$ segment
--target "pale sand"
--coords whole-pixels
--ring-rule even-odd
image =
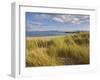
[[[26,37],[27,40],[39,39],[44,40],[49,40],[53,38],[58,38],[66,36],[67,35],[63,35],[59,36],[47,36],[35,37]]]

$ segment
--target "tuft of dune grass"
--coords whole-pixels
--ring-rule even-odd
[[[42,49],[38,48],[36,49],[30,50],[32,51],[27,50],[26,55],[26,66],[31,66],[29,67],[36,66],[47,66],[48,64],[48,66],[52,65],[56,65],[56,61],[54,59],[50,59],[50,58],[47,54],[45,50],[46,49]]]

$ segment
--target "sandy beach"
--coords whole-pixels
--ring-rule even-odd
[[[27,40],[32,40],[35,39],[33,40],[38,39],[45,40],[49,40],[53,38],[58,38],[66,36],[67,35],[62,35],[60,36],[47,36],[35,37],[26,37]]]

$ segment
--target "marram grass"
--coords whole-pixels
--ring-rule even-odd
[[[77,33],[73,35],[69,35],[61,37],[60,36],[58,37],[53,38],[49,40],[45,40],[45,38],[43,39],[39,38],[41,39],[30,39],[32,40],[28,39],[26,41],[26,67],[42,66],[53,66],[66,65],[70,65],[85,64],[89,64],[89,33],[87,32],[80,32],[78,33]]]

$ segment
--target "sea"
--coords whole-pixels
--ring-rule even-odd
[[[67,35],[71,33],[67,33],[63,31],[26,31],[26,37],[35,37],[48,36],[52,36],[63,35]]]

